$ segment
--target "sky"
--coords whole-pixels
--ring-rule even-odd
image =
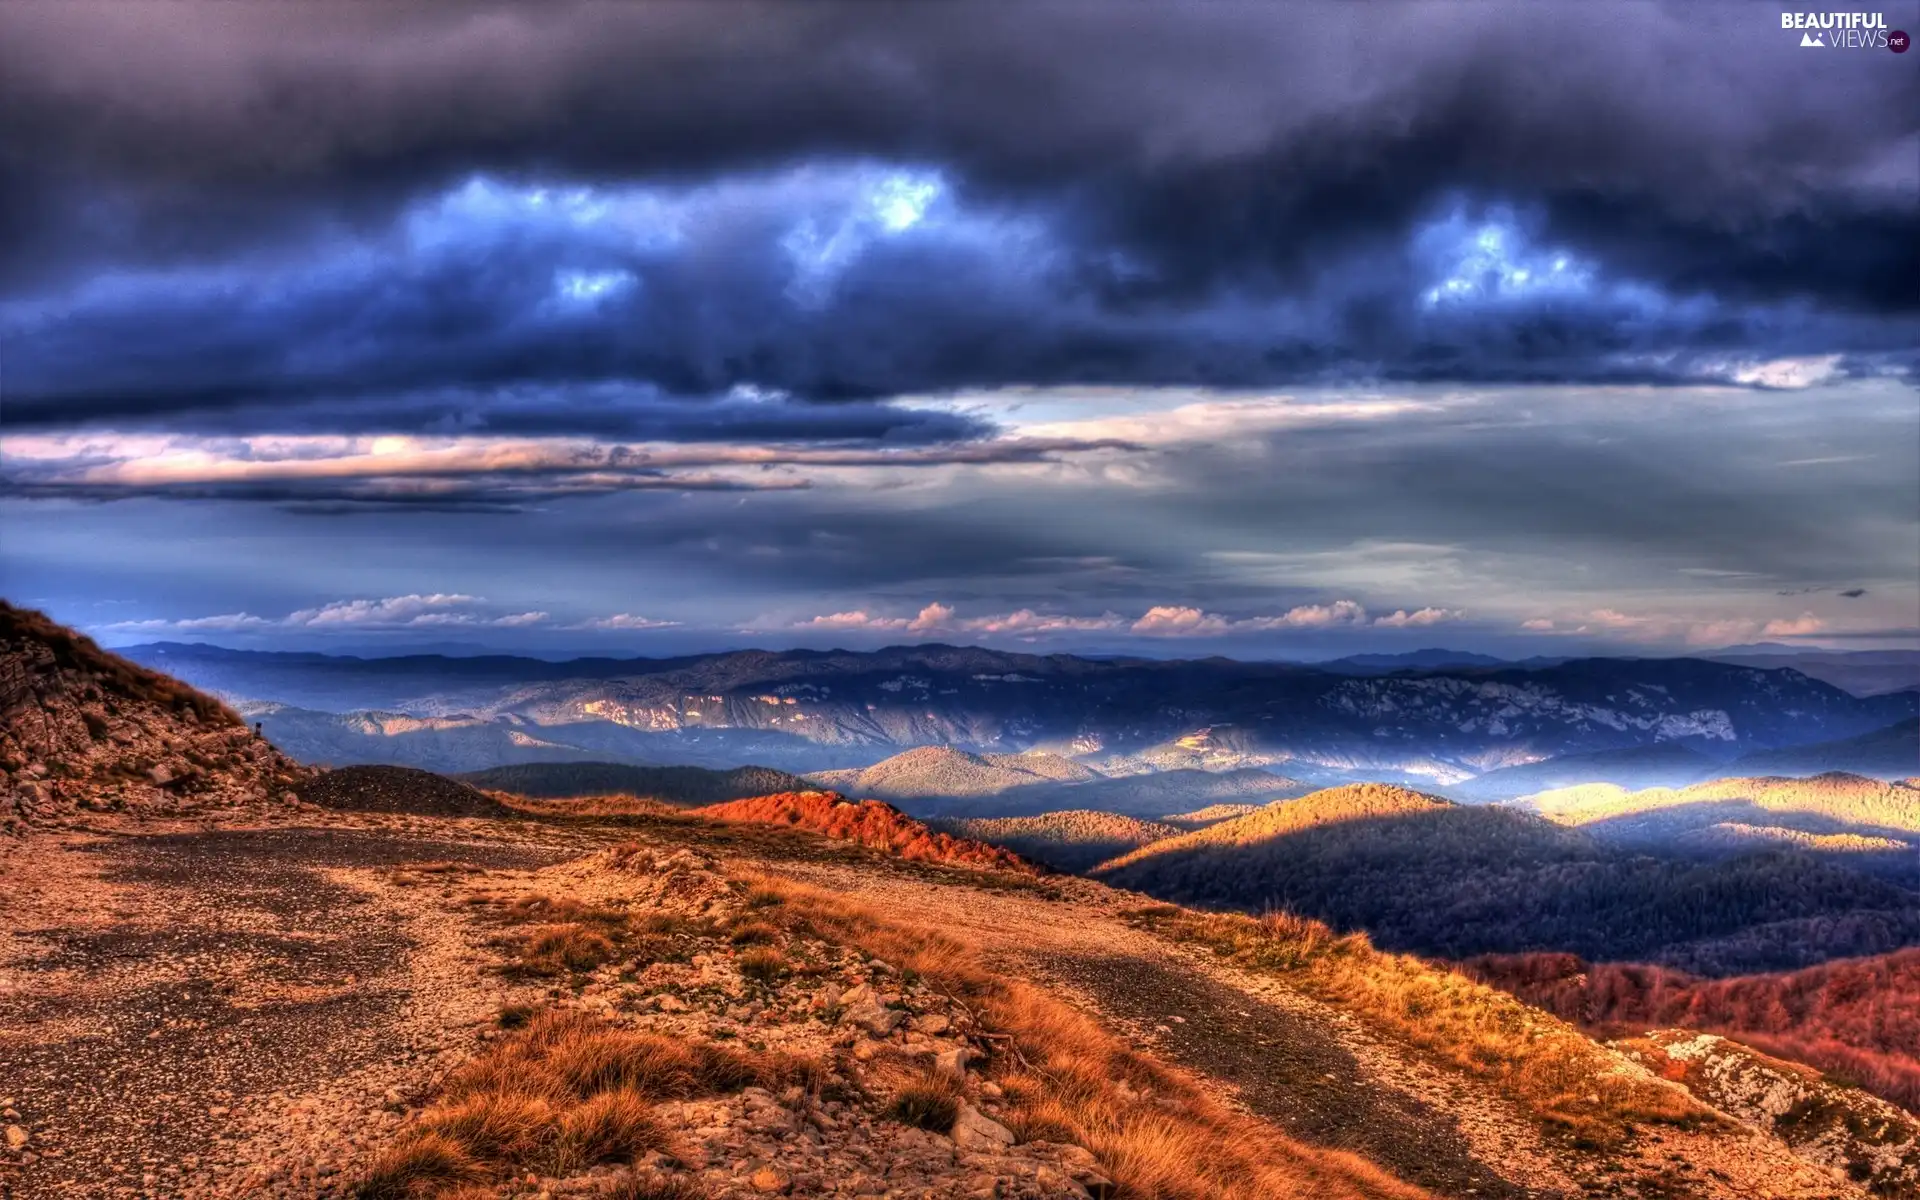
[[[1874,32],[1826,32],[1815,49],[1768,4],[947,5],[90,3],[0,6],[0,592],[118,645],[166,639],[374,654],[419,649],[654,655],[746,646],[874,646],[927,640],[1067,652],[1308,659],[1440,645],[1506,655],[1693,652],[1759,641],[1852,649],[1920,643],[1920,54],[1892,54]],[[1885,28],[1920,30],[1920,3],[1885,7]]]

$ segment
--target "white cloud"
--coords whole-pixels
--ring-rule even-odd
[[[1791,619],[1778,619],[1768,622],[1761,631],[1764,636],[1777,637],[1790,637],[1805,636],[1824,632],[1828,627],[1827,622],[1808,612],[1803,612],[1799,617]]]
[[[1457,610],[1451,610],[1434,607],[1424,607],[1410,613],[1403,609],[1374,619],[1373,624],[1377,626],[1392,627],[1421,627],[1434,625],[1459,618],[1462,614]]]
[[[1044,614],[1029,608],[998,614],[960,618],[950,606],[932,602],[912,618],[877,615],[864,610],[850,610],[812,617],[791,626],[798,629],[882,632],[943,633],[1030,635],[1052,633],[1127,631],[1137,635],[1160,637],[1196,637],[1291,629],[1318,629],[1375,625],[1385,627],[1425,626],[1459,618],[1459,611],[1430,607],[1409,611],[1402,609],[1370,621],[1365,607],[1353,600],[1339,600],[1329,604],[1298,606],[1281,615],[1236,618],[1187,606],[1157,605],[1132,621],[1109,610],[1098,615]]]
[[[1831,381],[1840,374],[1841,354],[1776,359],[1738,365],[1729,374],[1735,382],[1764,388],[1794,390],[1807,388]]]
[[[1830,627],[1826,621],[1807,611],[1791,619],[1721,618],[1704,620],[1667,614],[1634,614],[1604,607],[1570,618],[1535,618],[1521,622],[1522,631],[1562,636],[1603,635],[1649,644],[1667,643],[1701,647],[1716,647],[1754,640],[1758,637],[1800,637],[1822,633]]]
[[[197,632],[238,632],[280,630],[310,631],[422,629],[441,627],[470,628],[528,628],[548,622],[548,612],[532,611],[498,614],[477,610],[484,598],[456,593],[415,594],[383,598],[343,600],[291,612],[279,618],[264,618],[244,612],[174,620],[152,619],[114,623],[100,627],[119,633]]]
[[[653,619],[630,613],[621,613],[589,620],[565,627],[574,630],[599,631],[638,631],[677,627],[680,622]]]

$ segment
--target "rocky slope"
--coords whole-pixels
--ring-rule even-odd
[[[34,612],[0,602],[0,834],[61,822],[82,811],[174,816],[264,808],[283,803],[308,772],[278,752],[221,703],[167,677],[101,651],[92,642]]]
[[[1665,1028],[1616,1043],[1618,1047],[1662,1076],[1678,1080],[1712,1106],[1752,1126],[1769,1131],[1793,1149],[1798,1158],[1827,1167],[1836,1178],[1849,1181],[1880,1197],[1920,1195],[1920,1121],[1908,1112],[1853,1087],[1838,1085],[1806,1066],[1774,1058],[1720,1036]]]

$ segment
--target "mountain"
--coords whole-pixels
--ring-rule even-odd
[[[1453,668],[1496,667],[1508,665],[1508,660],[1476,653],[1435,648],[1429,648],[1415,651],[1389,654],[1381,653],[1352,655],[1312,664],[1322,669],[1349,674],[1364,675],[1389,673],[1399,671],[1433,671]]]
[[[980,755],[948,747],[921,747],[896,755],[865,769],[817,772],[808,777],[816,786],[893,801],[923,815],[987,817],[1034,815],[1064,809],[1085,809],[1151,817],[1204,804],[1251,798],[1267,800],[1308,790],[1295,781],[1254,767],[1219,772],[1185,768],[1112,777],[1057,755],[1034,752],[1016,755]]]
[[[776,758],[804,770],[843,763],[866,755],[814,744],[782,733],[725,728],[664,735],[635,729],[612,720],[585,720],[542,726],[516,714],[485,716],[458,713],[425,715],[369,710],[335,713],[257,701],[238,701],[235,707],[242,715],[261,724],[265,736],[302,761],[329,766],[380,764],[407,766],[454,774],[507,765],[532,763],[613,762],[646,767],[665,757],[679,764],[723,770],[761,758]]]
[[[1655,842],[1723,821],[1784,825],[1814,833],[1920,833],[1920,782],[1892,782],[1835,772],[1804,778],[1776,777],[1724,778],[1676,789],[1629,791],[1615,785],[1601,784],[1552,790],[1525,799],[1524,806],[1564,825],[1582,827],[1599,836],[1615,840]]]
[[[1789,668],[1862,697],[1920,689],[1920,650],[1827,651],[1765,644],[1733,648],[1707,656],[1716,661],[1768,669]]]
[[[597,759],[720,766],[755,761],[798,773],[867,765],[906,748],[941,744],[988,756],[1042,750],[1090,763],[1108,774],[1144,768],[1277,766],[1298,779],[1317,771],[1453,783],[1503,767],[1565,755],[1678,742],[1718,758],[1861,735],[1920,713],[1920,695],[1901,693],[1863,699],[1799,674],[1690,659],[1602,659],[1357,676],[1293,664],[1084,658],[929,645],[872,651],[747,651],[673,659],[543,661],[500,657],[367,659],[254,653],[164,643],[127,652],[227,697],[270,700],[302,708],[380,711],[501,723],[529,736],[588,751]]]
[[[80,810],[131,815],[174,816],[263,809],[276,805],[309,774],[256,735],[237,714],[210,696],[105,651],[86,638],[35,612],[0,601],[0,833],[23,833],[28,827],[58,823]]]
[[[1096,778],[1096,772],[1060,756],[1049,754],[975,754],[947,746],[929,746],[906,751],[863,769],[816,772],[811,777],[817,785],[861,796],[891,800],[968,798],[994,795],[1022,787],[1049,786],[1064,780],[1082,781]]]
[[[1108,859],[1151,842],[1180,835],[1183,831],[1175,826],[1102,811],[1066,810],[1033,816],[937,820],[929,823],[936,829],[1009,849],[1022,857],[1062,871],[1082,872]]]
[[[1092,870],[1096,879],[1178,902],[1254,911],[1285,908],[1345,929],[1366,931],[1382,947],[1455,957],[1527,950],[1565,950],[1596,960],[1641,959],[1715,975],[1807,965],[1832,957],[1877,953],[1920,942],[1920,894],[1821,857],[1776,850],[1719,859],[1634,853],[1528,812],[1462,804],[1384,784],[1330,789],[1132,851]]]
[[[1920,720],[1911,718],[1859,735],[1829,741],[1750,753],[1732,764],[1732,770],[1742,774],[1804,775],[1832,771],[1844,771],[1893,779],[1920,776]]]
[[[808,782],[798,777],[768,768],[751,766],[722,771],[695,767],[649,767],[597,762],[560,763],[544,762],[492,768],[457,776],[460,780],[477,788],[509,792],[538,800],[621,794],[660,800],[673,806],[692,807],[776,793],[808,790]]]
[[[1558,756],[1543,761],[1501,768],[1453,785],[1446,789],[1453,797],[1480,802],[1507,800],[1555,788],[1586,784],[1611,783],[1632,789],[1682,786],[1723,773],[1721,762],[1682,742],[1660,742],[1649,745]]]

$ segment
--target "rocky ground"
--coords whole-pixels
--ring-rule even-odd
[[[967,1067],[992,1052],[991,1039],[947,999],[855,948],[781,932],[738,939],[748,875],[764,871],[936,923],[974,941],[995,968],[1069,997],[1151,1055],[1192,1070],[1230,1104],[1306,1143],[1351,1150],[1442,1196],[1842,1196],[1854,1193],[1843,1172],[1790,1155],[1775,1137],[1676,1130],[1644,1136],[1627,1155],[1592,1156],[1550,1137],[1505,1099],[1273,980],[1234,970],[1128,923],[1132,897],[1080,880],[998,882],[982,873],[891,862],[802,835],[667,820],[643,828],[340,814],[299,806],[253,829],[166,828],[114,819],[44,831],[0,855],[0,889],[12,899],[0,945],[0,1073],[6,1141],[0,1149],[0,1196],[345,1196],[377,1159],[432,1113],[438,1085],[462,1063],[514,1037],[501,1012],[578,1009],[623,1030],[800,1055],[825,1065],[807,1088],[748,1088],[659,1104],[677,1150],[641,1161],[637,1171],[686,1180],[695,1195],[1074,1196],[1104,1191],[1100,1166],[1081,1148],[1048,1142],[1006,1145],[994,1085]],[[516,973],[514,906],[534,896],[616,906],[635,924],[664,921],[679,930],[671,954],[621,943],[619,957],[555,977]],[[927,1066],[953,1073],[966,1119],[926,1130],[886,1115],[902,1079]],[[488,1194],[608,1194],[640,1177],[629,1165],[602,1165],[570,1174],[521,1176]],[[638,834],[640,849],[614,865],[607,849]]]

